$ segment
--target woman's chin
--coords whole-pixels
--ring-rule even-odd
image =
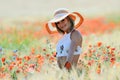
[[[69,29],[66,28],[62,29],[64,32],[67,32],[68,30]]]

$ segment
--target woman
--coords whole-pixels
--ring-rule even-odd
[[[55,33],[56,31],[62,34],[63,34],[63,36],[58,42],[56,48],[57,53],[56,58],[57,56],[57,61],[58,65],[61,69],[65,67],[65,68],[69,70],[70,68],[71,70],[72,66],[76,67],[77,65],[78,60],[81,52],[82,42],[82,36],[78,30],[75,29],[78,28],[83,22],[83,17],[77,12],[69,12],[68,9],[62,8],[59,9],[57,9],[54,13],[54,18],[47,23],[46,26],[47,29],[50,34]]]

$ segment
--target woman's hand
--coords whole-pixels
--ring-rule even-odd
[[[70,70],[71,68],[71,63],[67,61],[64,66],[67,70]]]

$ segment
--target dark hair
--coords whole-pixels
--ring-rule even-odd
[[[70,31],[73,30],[74,26],[74,20],[69,16],[65,17],[68,19],[66,20],[69,20],[71,24],[70,29]],[[55,23],[56,27],[58,32],[62,34],[65,34],[65,32],[58,27],[57,23]]]

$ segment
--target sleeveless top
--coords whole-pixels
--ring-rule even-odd
[[[56,48],[57,53],[56,57],[67,56],[68,56],[68,52],[70,48],[71,41],[70,34],[71,36],[71,32],[69,33],[64,35],[63,38],[58,41]],[[81,47],[79,46],[77,46],[77,48],[74,53],[74,55],[80,54],[81,52]]]

